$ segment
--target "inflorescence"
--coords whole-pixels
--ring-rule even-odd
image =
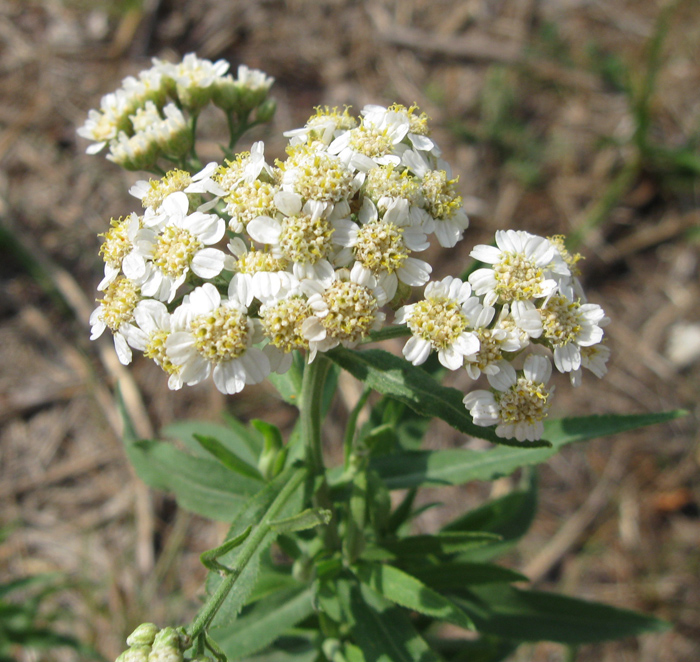
[[[136,348],[167,372],[170,389],[197,384],[212,375],[218,390],[231,394],[291,367],[293,350],[305,351],[309,361],[337,346],[355,347],[386,324],[387,308],[395,310],[394,321],[411,332],[402,353],[414,366],[424,363],[433,351],[447,370],[464,370],[474,381],[484,374],[490,388],[469,392],[463,401],[478,426],[495,426],[496,435],[521,441],[540,439],[554,389],[549,383],[553,366],[578,386],[584,367],[598,377],[605,375],[609,350],[603,342],[603,328],[609,321],[600,306],[587,302],[578,279],[577,259],[566,250],[562,236],[545,238],[520,230],[497,231],[494,245],[477,245],[469,255],[484,265],[462,280],[451,276],[430,282],[432,266],[418,256],[434,241],[450,249],[460,241],[469,224],[453,177],[430,134],[426,116],[412,106],[366,106],[356,119],[346,109],[319,108],[303,127],[286,133],[289,140],[286,159],[268,163],[262,141],[220,164],[192,167],[195,117],[208,102],[232,116],[270,118],[270,77],[242,66],[234,80],[225,61],[213,63],[188,54],[178,66],[154,60],[154,66],[103,99],[100,110],[92,110],[79,134],[94,141],[87,151],[94,154],[109,144],[109,158],[127,169],[151,169],[163,158],[177,166],[161,177],[137,183],[130,192],[142,202],[143,211],[111,222],[100,252],[105,264],[98,307],[91,317],[93,339],[109,327],[121,362],[127,364]],[[415,288],[425,286],[422,298],[409,304]]]

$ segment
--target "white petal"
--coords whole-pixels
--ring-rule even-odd
[[[282,230],[280,222],[267,216],[259,216],[248,223],[246,230],[252,239],[260,243],[267,244],[277,244]]]
[[[225,255],[222,251],[214,248],[206,248],[199,251],[192,257],[191,268],[194,273],[202,278],[208,279],[213,278],[221,273],[224,265]]]

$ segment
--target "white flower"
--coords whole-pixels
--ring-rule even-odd
[[[346,242],[356,225],[349,220],[350,208],[345,202],[334,205],[310,199],[304,203],[300,195],[281,190],[274,197],[275,206],[278,211],[274,216],[260,215],[247,224],[246,230],[252,239],[269,247],[275,257],[282,258],[291,264],[294,275],[300,280],[307,278],[314,279],[324,284],[329,284],[333,278],[334,270],[330,260],[339,249],[338,243]]]
[[[123,262],[134,248],[134,242],[141,225],[141,219],[137,214],[133,213],[124,219],[112,220],[110,230],[104,234],[104,240],[100,248],[100,253],[105,263],[103,279],[96,288],[101,291],[110,285],[117,277],[121,271]]]
[[[435,234],[441,246],[446,247],[452,247],[462,239],[464,231],[469,225],[469,220],[463,208],[462,199],[455,187],[458,180],[451,178],[449,166],[445,162],[437,161],[437,167],[433,168],[421,153],[408,149],[403,155],[402,164],[421,179],[420,191],[423,197],[423,206],[422,223],[426,232]]]
[[[551,362],[545,357],[533,354],[526,358],[522,371],[519,375],[510,364],[504,361],[497,375],[487,376],[494,391],[478,390],[467,394],[463,401],[473,418],[475,424],[484,427],[496,425],[495,434],[501,438],[534,441],[541,438],[544,430],[543,420],[547,415],[554,387],[547,388],[546,384],[551,375]]]
[[[218,162],[210,162],[200,171],[191,177],[191,182],[184,190],[185,193],[209,193],[219,197],[224,196],[227,192],[215,181],[214,177],[219,167]],[[201,208],[200,211],[207,211]]]
[[[185,330],[171,332],[166,341],[166,351],[172,362],[180,367],[180,377],[185,384],[192,385],[201,382],[211,374],[217,389],[223,393],[232,394],[240,392],[246,384],[255,384],[264,380],[270,372],[270,361],[264,352],[252,345],[262,340],[259,322],[249,317],[247,307],[235,297],[235,292],[229,291],[229,298],[223,299],[216,288],[209,282],[191,292],[187,303],[183,303],[174,315]]]
[[[377,208],[371,200],[366,197],[359,213],[360,227],[350,232],[346,245],[352,249],[353,257],[362,268],[377,278],[388,299],[393,299],[400,281],[409,286],[422,286],[428,281],[432,270],[431,266],[426,262],[410,256],[411,252],[424,250],[429,246],[425,234],[420,228],[411,226],[408,211],[408,201],[400,198],[393,201],[380,220]]]
[[[102,97],[99,110],[90,110],[86,121],[83,126],[77,129],[78,135],[84,138],[96,141],[85,150],[89,154],[95,154],[101,151],[108,142],[117,138],[119,131],[125,129],[128,123],[128,115],[130,111],[130,97],[122,89]]]
[[[417,114],[418,106],[412,106],[408,108],[399,104],[394,104],[388,108],[369,104],[362,109],[361,114],[374,126],[382,126],[389,121],[407,121],[409,128],[406,136],[414,149],[429,152],[436,157],[440,155],[440,150],[428,135],[429,131],[427,123],[427,116],[423,113]]]
[[[610,321],[605,315],[603,309],[595,304],[582,304],[577,301],[571,301],[565,296],[561,294],[555,294],[548,299],[540,310],[543,322],[543,338],[553,350],[554,362],[557,369],[561,372],[570,372],[580,369],[582,361],[582,348],[594,346],[601,342],[604,333],[602,328]]]
[[[601,378],[607,373],[607,365],[611,352],[610,348],[602,343],[590,346],[584,346],[580,348],[581,354],[581,368],[570,372],[570,379],[573,386],[580,386],[582,374],[582,368],[585,368],[592,372],[596,377]]]
[[[124,334],[130,346],[143,352],[146,357],[151,359],[165,372],[169,375],[168,387],[173,390],[180,389],[183,385],[180,366],[173,363],[167,353],[166,342],[168,338],[175,329],[171,323],[172,317],[163,303],[152,299],[143,299],[137,305],[133,314],[136,325],[129,325]]]
[[[384,324],[385,314],[378,309],[386,302],[386,294],[376,283],[376,279],[356,264],[349,273],[344,269],[335,273],[334,280],[326,287],[317,281],[309,280],[303,282],[300,287],[308,297],[308,304],[314,313],[302,324],[302,335],[309,341],[310,361],[315,357],[317,351],[327,351],[340,344],[346,347],[354,347],[372,331],[377,330]]]
[[[235,258],[232,268],[236,273],[231,282],[231,287],[235,288],[238,299],[249,306],[256,297],[260,302],[277,298],[297,285],[298,281],[293,274],[288,271],[288,261],[283,258],[277,257],[270,252],[255,249],[249,250],[241,238],[236,236],[227,246]]]
[[[319,144],[305,145],[296,146],[286,161],[281,164],[282,174],[281,186],[283,190],[300,195],[306,200],[335,203],[348,199],[357,191],[363,180],[363,176],[357,176],[347,162],[335,155],[319,148]]]
[[[120,276],[111,282],[107,287],[104,293],[104,298],[98,300],[99,305],[90,315],[91,335],[90,340],[98,339],[107,327],[112,331],[117,355],[122,364],[127,365],[131,361],[132,353],[127,341],[127,337],[137,303],[141,300],[141,293],[137,284],[130,279]]]
[[[383,113],[369,113],[363,117],[360,126],[346,131],[337,136],[328,147],[328,152],[339,156],[343,162],[347,163],[356,170],[367,172],[378,165],[392,164],[397,165],[401,163],[401,156],[409,147],[402,142],[409,132],[410,124],[408,117],[401,113],[387,111]]]
[[[128,276],[128,269],[133,269],[134,276],[143,277],[142,292],[147,296],[152,296],[162,301],[171,302],[177,290],[184,281],[190,269],[201,278],[213,278],[221,272],[225,264],[225,254],[220,250],[207,247],[221,240],[225,232],[225,222],[217,216],[196,212],[188,215],[189,201],[185,192],[176,192],[166,198],[161,209],[168,217],[167,223],[157,232],[146,227],[137,234],[135,251],[131,253],[129,266],[125,262],[123,268]]]
[[[469,276],[469,281],[472,285],[476,294],[485,296],[484,303],[487,305],[545,298],[551,295],[556,289],[558,284],[551,274],[569,275],[568,265],[558,258],[559,254],[547,239],[522,231],[508,230],[496,232],[496,246],[478,245],[471,251],[470,256],[494,267],[478,269]]]
[[[397,311],[396,320],[397,324],[407,324],[413,335],[407,342],[403,349],[404,357],[416,366],[424,363],[432,350],[436,350],[441,364],[451,370],[458,370],[464,363],[465,357],[475,354],[479,350],[480,344],[477,336],[470,327],[470,313],[476,306],[480,306],[478,299],[472,297],[470,284],[449,276],[440,281],[430,283],[425,287],[424,299],[414,304],[404,306]]]
[[[311,116],[304,127],[284,132],[284,136],[290,138],[290,145],[294,146],[304,144],[310,141],[319,141],[328,146],[338,132],[348,130],[357,126],[357,120],[350,115],[346,107],[341,113],[337,107],[331,108],[327,107],[323,108],[318,107],[315,115]]]
[[[120,131],[115,140],[110,141],[110,151],[106,158],[128,170],[145,170],[151,167],[158,157],[159,148],[154,136],[149,132],[141,132],[129,137],[124,131]]]
[[[465,368],[470,377],[476,381],[482,372],[487,375],[494,375],[499,372],[503,363],[503,352],[514,352],[522,349],[525,345],[521,340],[520,335],[512,328],[507,328],[501,324],[502,316],[491,326],[495,313],[495,307],[479,305],[473,305],[468,312],[468,319],[480,344],[478,351],[465,357]]]

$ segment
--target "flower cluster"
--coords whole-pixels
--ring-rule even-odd
[[[552,370],[551,357],[557,370],[569,374],[573,385],[580,384],[583,367],[599,377],[605,375],[609,349],[603,343],[603,328],[609,321],[600,306],[586,302],[578,279],[576,263],[581,256],[571,254],[565,249],[562,237],[543,238],[523,231],[497,231],[495,246],[479,245],[472,250],[471,257],[490,266],[472,271],[467,282],[451,277],[427,284],[423,300],[403,307],[397,313],[397,321],[408,325],[412,335],[404,347],[404,356],[415,365],[424,363],[431,351],[437,351],[440,364],[451,370],[465,369],[471,380],[485,374],[491,389],[471,391],[463,400],[478,426],[495,426],[497,436],[523,441],[540,439],[554,387],[548,385]]]
[[[477,246],[470,255],[486,265],[463,280],[451,277],[429,283],[432,266],[419,256],[435,240],[441,247],[455,247],[469,224],[456,183],[430,133],[426,116],[416,108],[396,104],[389,107],[366,106],[356,118],[347,109],[319,108],[303,127],[289,132],[286,159],[269,162],[262,142],[191,174],[186,161],[160,178],[137,182],[130,192],[142,202],[143,211],[112,221],[100,251],[105,263],[99,303],[91,318],[93,339],[109,327],[121,362],[129,363],[133,348],[142,352],[166,371],[170,389],[199,383],[211,375],[220,392],[235,393],[291,366],[293,351],[305,352],[309,360],[340,345],[353,348],[385,325],[389,308],[411,336],[402,353],[414,366],[424,363],[432,351],[449,370],[465,370],[472,380],[484,374],[492,389],[472,391],[464,400],[477,425],[495,425],[498,436],[523,440],[539,439],[554,387],[546,386],[554,365],[578,385],[583,367],[601,377],[609,352],[601,342],[606,318],[600,306],[586,303],[576,272],[577,257],[566,252],[562,237],[541,238],[522,231],[497,232],[495,246]],[[156,109],[172,93],[191,112],[210,99],[224,107],[233,103],[235,80],[225,77],[226,63],[209,63],[188,55],[180,65],[157,64],[142,76],[155,92],[145,101]],[[249,110],[266,103],[270,80],[260,72],[238,71],[248,90],[236,98]],[[113,153],[123,139],[97,132],[98,125],[123,125],[107,112],[111,100],[92,113],[81,135],[111,141]],[[160,121],[144,112],[126,115],[139,135],[148,134]],[[421,286],[426,286],[421,300],[402,306]],[[190,126],[188,144],[195,140]]]
[[[108,159],[129,170],[148,170],[162,157],[175,161],[187,155],[193,147],[192,125],[203,108],[211,102],[245,123],[251,111],[256,108],[269,118],[272,109],[265,102],[273,79],[258,71],[240,65],[236,79],[228,73],[229,63],[221,59],[214,63],[189,54],[177,65],[154,58],[152,67],[139,73],[138,77],[129,76],[124,79],[120,88],[102,98],[99,110],[91,110],[84,125],[77,130],[79,135],[94,142],[85,150],[90,154],[96,154],[109,145]]]

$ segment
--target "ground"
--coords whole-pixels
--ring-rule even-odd
[[[114,386],[118,382],[144,437],[185,416],[215,419],[226,409],[244,418],[266,415],[287,430],[293,416],[265,386],[226,401],[210,384],[173,394],[156,368],[138,361],[127,371],[117,363],[110,341],[89,342],[87,322],[102,269],[98,249],[109,220],[136,209],[127,189],[139,177],[85,152],[87,143],[74,134],[92,108],[126,76],[150,65],[150,56],[176,60],[187,52],[262,69],[276,78],[277,114],[273,125],[248,138],[265,139],[268,156],[283,156],[282,131],[301,126],[315,105],[417,104],[430,116],[435,136],[458,179],[472,225],[459,249],[431,255],[438,277],[463,270],[472,245],[491,241],[495,229],[514,228],[573,236],[583,257],[582,276],[590,300],[603,306],[613,321],[606,330],[612,352],[609,375],[573,391],[564,380],[557,383],[557,414],[637,413],[686,408],[690,414],[674,423],[569,448],[540,469],[541,501],[537,523],[508,562],[529,575],[538,586],[640,610],[672,621],[669,632],[580,649],[578,661],[694,662],[700,658],[700,484],[697,426],[700,369],[699,256],[700,16],[695,2],[543,0],[347,0],[230,2],[171,0],[0,0],[0,235],[2,243],[0,306],[0,581],[43,572],[59,572],[69,587],[53,597],[60,630],[70,631],[109,660],[116,657],[130,628],[140,621],[179,622],[195,610],[204,574],[197,555],[219,543],[225,528],[180,511],[169,497],[148,491],[130,471],[120,440]],[[545,644],[523,649],[513,660],[564,660],[562,647]],[[463,507],[510,488],[501,480],[493,486],[476,485],[459,492]],[[80,660],[70,648],[45,653],[17,652],[19,660]],[[467,441],[438,425],[428,443],[455,447]],[[219,158],[216,121],[202,137],[204,157]],[[336,420],[356,395],[355,384],[344,380]],[[331,422],[325,428],[330,452],[339,439]],[[439,510],[419,522],[428,531],[441,516]]]

